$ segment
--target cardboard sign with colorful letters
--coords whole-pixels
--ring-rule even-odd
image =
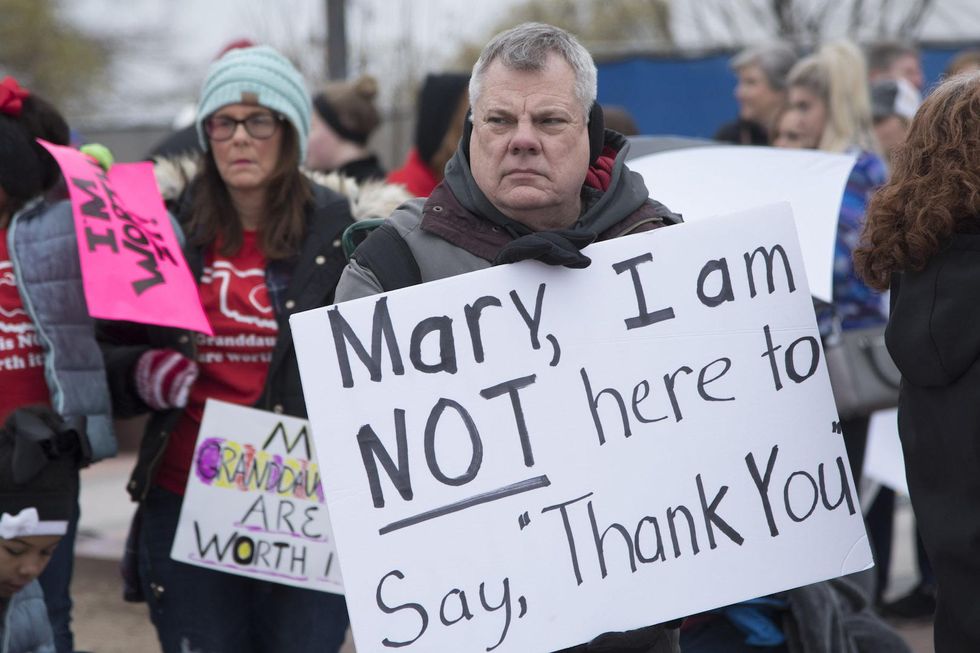
[[[846,457],[789,204],[780,204],[591,245],[591,266],[577,271],[527,260],[294,315],[292,325],[358,651],[452,651],[549,652],[589,640],[602,632],[632,629],[868,568],[873,563]]]
[[[219,571],[298,587],[343,594],[343,587],[309,424],[304,420],[209,399],[206,405],[171,554],[172,559]]]
[[[49,151],[58,163],[66,181],[73,209],[84,291],[89,312],[93,317],[183,328],[213,335],[198,294],[197,284],[187,264],[155,181],[152,162],[114,164],[107,173],[91,158],[72,148],[54,145],[39,139],[39,143]]]

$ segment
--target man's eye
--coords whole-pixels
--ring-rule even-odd
[[[18,556],[23,555],[24,551],[8,547],[9,546],[3,546],[4,550],[11,556]]]
[[[491,116],[486,118],[486,122],[490,124],[499,125],[506,124],[506,119],[502,117],[498,116]]]
[[[267,126],[273,123],[274,120],[272,116],[260,115],[262,116],[253,116],[248,118],[248,122],[256,126]]]

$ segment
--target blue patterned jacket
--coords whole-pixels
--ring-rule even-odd
[[[886,182],[887,173],[884,163],[875,153],[860,151],[856,162],[847,180],[840,209],[834,255],[833,276],[833,301],[834,311],[844,330],[884,324],[887,320],[886,306],[880,293],[871,289],[857,276],[853,260],[853,251],[857,247],[864,223],[867,205],[874,191]],[[819,316],[820,330],[822,335],[829,333],[833,316],[826,313]]]

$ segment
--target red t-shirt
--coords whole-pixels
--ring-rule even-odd
[[[202,302],[215,336],[196,334],[196,360],[201,372],[189,394],[188,405],[172,434],[156,477],[156,483],[166,489],[180,494],[184,493],[206,400],[212,398],[247,406],[253,405],[262,394],[278,330],[265,282],[265,257],[259,249],[256,232],[245,232],[243,246],[237,254],[225,258],[217,252],[218,244],[207,253],[199,288]]]
[[[50,394],[44,376],[44,354],[34,325],[24,307],[15,282],[14,271],[7,244],[7,229],[0,229],[0,389],[0,423],[6,420],[12,411],[28,404],[50,404]]]

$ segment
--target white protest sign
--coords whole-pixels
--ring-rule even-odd
[[[686,222],[694,222],[707,217],[745,210],[758,206],[783,201],[790,202],[795,217],[811,292],[825,301],[831,301],[833,260],[838,219],[845,184],[855,161],[855,156],[816,151],[744,146],[718,146],[666,151],[629,160],[630,169],[642,174],[652,196],[683,216]]]
[[[172,559],[227,573],[299,587],[342,594],[343,587],[309,424],[304,420],[214,400],[207,400],[171,554]]]
[[[898,429],[898,409],[873,412],[869,422],[867,446],[864,460],[863,475],[889,488],[906,496],[909,494],[902,446]]]
[[[358,650],[548,652],[589,640],[602,632],[636,628],[867,568],[872,560],[847,461],[789,205],[784,204],[595,244],[586,250],[593,263],[581,271],[524,261],[294,315],[292,325]]]

